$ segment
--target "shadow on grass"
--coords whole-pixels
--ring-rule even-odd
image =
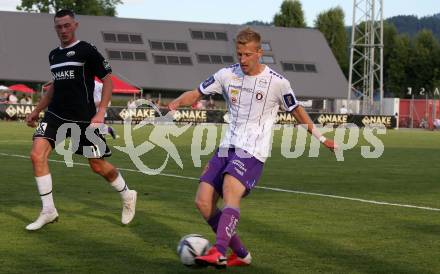
[[[409,262],[400,264],[397,262],[392,262],[380,257],[371,255],[359,250],[351,249],[336,243],[332,240],[318,239],[314,236],[306,235],[304,233],[293,228],[291,232],[283,231],[270,224],[246,219],[247,227],[252,227],[252,231],[246,233],[252,236],[254,240],[258,241],[264,237],[269,241],[283,249],[287,244],[290,250],[294,250],[308,256],[305,260],[315,264],[312,268],[314,272],[340,272],[387,273],[435,273],[428,269],[422,266],[413,265]],[[301,272],[310,267],[307,265],[300,265],[301,269],[293,270]],[[305,262],[303,257],[300,263]],[[295,259],[291,261],[294,263]]]

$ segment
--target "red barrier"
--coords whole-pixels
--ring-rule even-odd
[[[440,117],[440,101],[431,99],[400,99],[399,114],[399,127],[416,128],[426,128],[433,129],[433,120]]]

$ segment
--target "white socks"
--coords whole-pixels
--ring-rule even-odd
[[[54,211],[55,209],[52,192],[52,180],[50,172],[49,174],[42,176],[39,177],[35,177],[37,184],[38,189],[42,203],[42,208],[43,206],[42,212],[44,212],[49,213]]]
[[[129,195],[129,189],[127,185],[122,177],[120,173],[119,173],[117,177],[111,184],[111,187],[112,185],[114,189],[120,193],[122,198],[125,199],[129,198],[128,193]]]

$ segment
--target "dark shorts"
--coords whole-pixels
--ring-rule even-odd
[[[90,130],[90,136],[86,137],[86,130],[90,124],[88,123],[72,122],[64,120],[46,111],[44,118],[38,125],[32,139],[39,138],[43,138],[47,139],[53,148],[58,144],[64,141],[65,139],[70,137],[73,149],[78,146],[74,153],[77,154],[82,155],[87,158],[99,158],[111,156],[111,151],[106,143],[105,137],[99,133],[99,129]],[[57,134],[60,129],[60,135],[57,140]],[[66,130],[64,134],[62,134],[62,130]]]
[[[223,196],[223,180],[225,174],[229,174],[237,179],[245,186],[246,190],[244,196],[248,195],[250,192],[256,185],[262,173],[264,163],[254,157],[243,157],[244,151],[236,148],[218,148],[215,153],[206,166],[200,178],[200,182],[206,182],[213,186],[217,193],[221,196]],[[224,153],[220,153],[222,149]],[[226,157],[219,157],[224,156]]]

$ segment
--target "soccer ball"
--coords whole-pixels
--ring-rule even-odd
[[[180,258],[181,262],[186,266],[190,267],[195,265],[195,257],[205,255],[209,249],[211,245],[210,245],[209,241],[202,236],[197,234],[190,234],[183,237],[179,242],[177,249],[177,253]]]

